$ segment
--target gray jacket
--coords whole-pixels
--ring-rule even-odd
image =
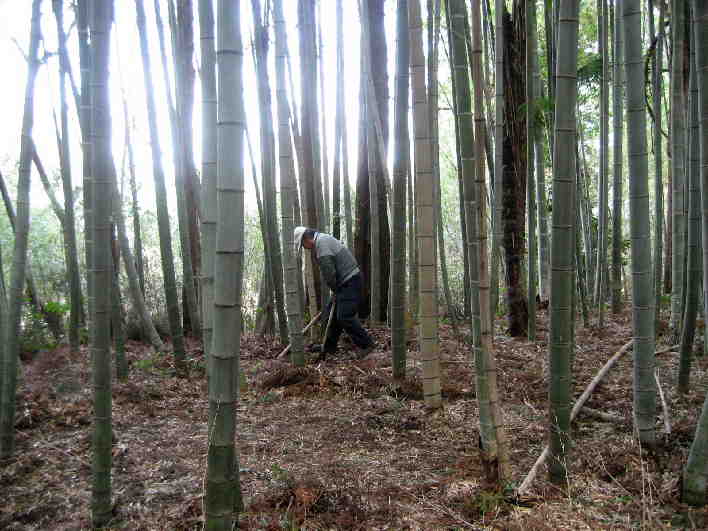
[[[339,287],[354,276],[360,272],[357,262],[348,248],[344,246],[341,242],[329,234],[321,233],[316,233],[315,238],[315,258],[318,263],[323,279],[331,290],[336,292]]]

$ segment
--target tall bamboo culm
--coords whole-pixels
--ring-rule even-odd
[[[23,293],[26,277],[29,224],[30,178],[33,148],[32,135],[34,120],[34,89],[37,72],[39,68],[38,49],[41,38],[40,13],[41,0],[33,0],[29,52],[27,56],[28,65],[24,104],[18,177],[17,212],[13,258],[11,269],[7,326],[1,331],[4,335],[4,366],[2,384],[0,391],[0,458],[9,457],[13,454],[15,443],[14,433],[18,361],[19,357],[19,341],[22,311]]]
[[[290,114],[285,76],[286,62],[286,30],[282,7],[282,0],[275,0],[273,4],[274,12],[276,59],[276,89],[280,169],[283,262],[285,283],[285,298],[291,348],[291,359],[294,365],[304,366],[305,362],[302,328],[302,314],[301,301],[297,280],[300,273],[293,247],[294,207],[292,199],[297,192],[295,177],[295,169],[290,136]]]
[[[574,316],[571,311],[574,288],[574,238],[577,201],[575,197],[576,173],[575,146],[577,127],[576,119],[578,31],[579,0],[570,0],[560,5],[556,70],[553,165],[553,197],[551,253],[551,286],[550,301],[549,362],[550,381],[549,388],[549,444],[550,450],[549,477],[554,483],[565,484],[568,479],[566,467],[570,449],[571,373],[570,367],[574,349],[572,329]]]
[[[634,417],[641,444],[653,446],[655,441],[656,392],[654,374],[655,337],[653,275],[651,252],[646,125],[644,64],[641,37],[641,8],[639,0],[622,0],[622,7],[626,81],[629,173],[630,229],[631,236],[632,292],[634,351]]]
[[[93,142],[91,171],[94,195],[94,233],[93,258],[94,314],[92,320],[93,331],[91,343],[94,417],[92,443],[92,500],[91,505],[93,527],[102,527],[112,519],[111,478],[112,454],[111,323],[112,259],[111,249],[113,182],[113,164],[111,152],[109,81],[110,33],[113,14],[113,0],[96,0],[91,7],[91,45],[92,57],[91,80],[91,115]]]
[[[201,197],[202,210],[201,214],[202,262],[201,290],[202,314],[202,337],[205,356],[210,364],[213,334],[214,292],[214,268],[216,236],[217,195],[216,187],[217,143],[217,99],[215,42],[213,0],[199,0],[199,13],[201,64],[202,126],[202,155],[201,172],[202,176]]]
[[[501,487],[510,476],[510,468],[506,436],[497,380],[496,362],[493,350],[493,317],[491,313],[488,247],[488,231],[486,206],[487,190],[485,178],[484,137],[486,128],[483,104],[483,91],[484,83],[482,65],[482,28],[479,2],[473,2],[471,15],[472,23],[472,39],[471,58],[474,95],[475,149],[476,156],[475,167],[476,229],[478,261],[478,285],[480,328],[480,367],[486,372],[485,377],[489,404],[490,422],[495,442],[491,447],[495,452],[486,456],[489,463],[497,463],[497,477],[493,478]]]
[[[700,163],[699,148],[699,132],[698,115],[699,111],[697,79],[695,66],[695,47],[691,44],[691,65],[689,87],[689,139],[688,152],[689,156],[688,175],[688,237],[687,262],[686,301],[679,352],[678,391],[684,394],[689,392],[690,373],[693,353],[698,305],[698,292],[700,288],[702,264],[699,243],[700,237],[700,195],[699,172]]]
[[[406,300],[405,279],[406,253],[406,181],[410,163],[410,155],[408,121],[409,87],[409,45],[407,1],[397,0],[397,30],[394,123],[393,211],[392,221],[393,231],[391,259],[392,264],[391,319],[393,377],[399,379],[405,378],[406,370],[405,304]]]
[[[82,307],[76,235],[73,193],[69,139],[68,110],[66,92],[66,76],[69,66],[69,59],[66,47],[66,35],[64,30],[63,13],[63,2],[59,0],[53,0],[52,5],[55,16],[59,43],[60,101],[61,143],[59,143],[60,155],[60,167],[64,196],[64,206],[65,218],[63,222],[64,243],[66,250],[66,262],[70,291],[70,309],[69,340],[70,346],[75,353],[79,350],[79,329]]]
[[[433,409],[441,408],[440,371],[438,333],[437,279],[437,261],[435,239],[434,183],[432,177],[431,149],[429,123],[429,112],[425,81],[425,67],[422,37],[422,24],[419,0],[409,0],[408,7],[410,39],[410,64],[412,95],[414,138],[416,224],[419,295],[419,337],[420,359],[423,371],[423,389],[426,406]]]
[[[90,74],[91,56],[89,42],[89,0],[78,0],[76,14],[79,45],[79,55],[81,80],[79,116],[81,127],[82,149],[82,158],[84,233],[84,255],[86,267],[87,319],[87,325],[89,340],[93,330],[91,323],[93,312],[93,291],[91,274],[93,255],[92,247],[93,243],[93,196],[91,178],[91,154],[92,144],[91,123]]]
[[[623,218],[622,213],[623,191],[623,165],[624,161],[623,150],[623,99],[624,95],[623,86],[623,51],[621,23],[621,0],[615,0],[613,24],[613,87],[612,91],[613,117],[613,209],[612,220],[613,224],[612,251],[612,314],[619,314],[623,306],[622,293],[622,266],[623,232],[622,228]],[[660,235],[662,230],[655,231]],[[660,222],[656,226],[661,227]]]
[[[663,176],[663,147],[662,126],[663,118],[662,103],[663,81],[663,63],[665,32],[664,24],[665,16],[665,3],[660,1],[659,23],[653,75],[652,79],[654,96],[653,100],[655,121],[653,130],[654,148],[655,183],[655,200],[656,204],[655,213],[654,264],[655,305],[655,322],[659,323],[661,311],[662,282],[663,240],[664,225]],[[617,18],[622,19],[617,12]]]
[[[528,339],[534,342],[536,338],[536,302],[538,274],[537,260],[538,254],[536,229],[537,225],[537,209],[535,191],[535,175],[534,154],[537,147],[535,118],[536,108],[536,84],[534,79],[535,63],[537,59],[536,16],[536,2],[526,2],[526,97],[527,149],[526,154],[527,166],[527,207],[528,265]]]
[[[151,72],[151,65],[148,44],[143,0],[136,0],[136,16],[140,42],[150,137],[150,142],[156,201],[162,270],[167,310],[174,353],[175,364],[177,371],[181,373],[185,356],[184,340],[179,308],[175,276],[174,259],[165,181],[157,122],[157,118]]]
[[[242,88],[243,49],[240,30],[240,3],[229,0],[218,0],[217,5],[217,176],[217,220],[214,283],[214,324],[211,368],[212,376],[209,380],[209,412],[206,490],[204,503],[205,530],[226,531],[231,529],[234,517],[242,508],[239,474],[238,457],[234,443],[236,428],[236,411],[238,400],[238,376],[242,319],[241,314],[241,298],[244,244],[244,139],[245,117]]]
[[[685,269],[684,264],[686,222],[685,217],[685,195],[684,191],[686,175],[685,161],[686,157],[686,126],[685,122],[686,104],[683,95],[683,66],[685,18],[684,13],[686,0],[673,0],[671,13],[672,41],[671,90],[670,138],[671,144],[672,224],[672,263],[671,320],[670,325],[673,336],[677,339],[680,332],[683,308],[684,280]]]
[[[503,24],[504,0],[495,0],[495,24],[496,28],[495,45],[495,118],[494,151],[494,182],[493,191],[492,234],[490,284],[490,309],[491,315],[496,316],[499,302],[499,275],[501,255],[502,229],[502,192],[504,117],[504,93],[503,88],[504,66],[504,37]]]
[[[695,68],[698,74],[697,84],[699,93],[700,139],[701,160],[700,164],[703,259],[704,266],[708,263],[708,4],[701,0],[693,0],[694,19],[693,25],[696,60]],[[706,488],[708,484],[708,397],[707,395],[698,421],[695,434],[683,475],[683,501],[692,505],[701,506],[706,504]],[[703,290],[704,311],[708,312],[708,268],[704,267],[703,273]]]
[[[597,254],[597,262],[594,296],[598,311],[598,324],[600,328],[604,328],[605,310],[605,294],[607,281],[606,274],[607,251],[608,213],[608,190],[609,148],[608,144],[609,114],[609,76],[608,45],[608,15],[607,0],[598,0],[598,24],[599,50],[602,61],[602,77],[600,83],[600,152],[599,195],[599,228]]]

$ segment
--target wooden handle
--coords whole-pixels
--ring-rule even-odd
[[[322,314],[321,310],[310,322],[302,331],[303,335],[305,333],[318,321]],[[284,350],[279,353],[276,359],[280,359],[286,355],[290,350],[292,344],[288,344],[288,345]]]

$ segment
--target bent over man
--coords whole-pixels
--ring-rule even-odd
[[[327,319],[331,311],[331,305],[335,304],[335,312],[325,342],[321,347],[321,360],[328,354],[336,351],[338,341],[342,331],[346,331],[358,349],[358,355],[361,359],[373,350],[374,342],[360,322],[357,315],[360,300],[362,285],[361,273],[358,264],[349,249],[333,236],[300,226],[294,229],[294,243],[296,255],[303,247],[310,250],[313,260],[317,262],[322,278],[334,294],[332,299],[322,315]]]

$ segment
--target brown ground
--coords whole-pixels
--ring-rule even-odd
[[[246,508],[239,525],[248,529],[603,529],[705,527],[707,511],[689,511],[679,500],[679,479],[705,393],[700,385],[685,398],[675,394],[677,354],[658,355],[659,377],[670,407],[672,429],[653,454],[640,449],[630,427],[632,366],[631,352],[622,358],[592,396],[588,406],[626,419],[622,422],[606,422],[581,414],[574,425],[569,488],[560,490],[545,482],[545,470],[522,501],[514,498],[512,488],[522,480],[545,445],[547,388],[546,319],[541,315],[536,345],[497,335],[496,344],[504,411],[510,441],[514,483],[501,494],[483,483],[478,451],[478,423],[473,368],[468,361],[469,351],[454,338],[448,326],[441,329],[444,409],[431,415],[422,405],[418,365],[411,359],[407,384],[392,384],[388,341],[383,330],[377,332],[380,348],[364,361],[354,361],[343,344],[338,355],[296,374],[287,373],[288,364],[274,360],[280,346],[245,337],[241,356],[247,384],[242,390],[238,427],[242,487]],[[206,384],[197,349],[193,347],[194,367],[188,380],[172,378],[169,359],[154,357],[142,344],[130,343],[131,382],[113,387],[115,529],[195,529],[201,525],[206,443]],[[88,353],[73,356],[64,348],[42,354],[26,368],[18,406],[16,457],[0,464],[0,529],[76,529],[89,528],[91,392]],[[577,397],[598,370],[631,336],[629,315],[625,313],[601,331],[578,324],[574,390]],[[691,381],[704,382],[708,358],[697,358]],[[657,429],[661,432],[664,420],[657,416]]]

